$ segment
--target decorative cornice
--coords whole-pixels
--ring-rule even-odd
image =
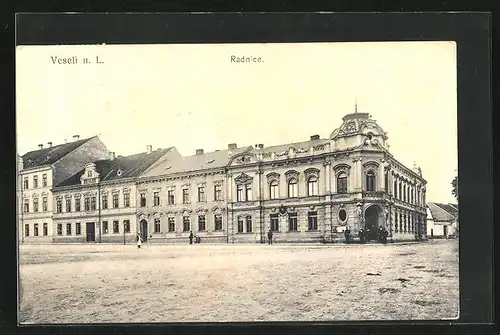
[[[253,180],[253,178],[244,173],[242,173],[237,177],[235,179],[235,183],[238,184],[247,184],[252,182]]]

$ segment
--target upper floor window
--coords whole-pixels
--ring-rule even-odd
[[[42,186],[45,187],[47,186],[47,174],[43,174],[42,177]]]
[[[112,195],[113,199],[113,208],[118,208],[119,206],[119,194],[116,193]]]
[[[43,197],[42,200],[42,211],[48,211],[48,199],[47,197]]]
[[[91,210],[96,210],[96,197],[94,196],[95,197],[91,197]]]
[[[403,183],[399,182],[398,191],[398,199],[401,200],[402,200],[402,184]]]
[[[279,197],[279,184],[277,180],[272,180],[269,186],[270,190],[269,189],[270,195],[270,199],[278,199]]]
[[[251,184],[246,184],[245,187],[245,193],[246,201],[251,201],[253,200],[252,193],[252,188]]]
[[[28,189],[29,187],[29,181],[28,177],[24,177],[24,189]]]
[[[87,171],[87,177],[92,177],[92,171],[88,170],[90,171]]]
[[[36,199],[33,199],[33,210],[34,212],[38,212],[39,206],[38,208],[38,203],[39,199],[38,198],[34,198]]]
[[[407,200],[407,188],[405,184],[403,187],[403,201],[406,202]]]
[[[395,180],[393,184],[394,191],[393,189],[394,195],[393,193],[394,198],[397,198],[398,196],[397,183]]]
[[[75,211],[80,211],[81,209],[81,200],[82,199],[78,198],[76,199],[75,200]]]
[[[66,212],[71,212],[71,200],[72,199],[68,198],[66,200]]]
[[[124,207],[130,207],[130,194],[128,193],[124,193]]]
[[[222,215],[217,215],[217,213],[214,217],[215,224],[215,228],[216,232],[218,230],[222,230]]]
[[[84,209],[85,211],[89,211],[90,209],[90,200],[89,198],[85,198],[84,201]]]
[[[205,187],[198,187],[198,202],[206,202],[206,200]]]
[[[168,190],[167,195],[167,200],[169,205],[171,205],[175,204],[175,197],[174,190]]]
[[[61,213],[62,211],[62,200],[60,199],[59,198],[56,202],[56,207],[57,213]]]
[[[365,175],[366,180],[365,184],[366,188],[366,191],[374,191],[375,189],[375,173],[371,170],[367,172],[366,173],[366,177]]]
[[[27,212],[25,213],[29,212],[29,200],[27,199],[25,199],[24,204],[24,212]]]
[[[297,179],[295,178],[291,178],[288,182],[288,197],[297,197],[298,195],[298,190]]]
[[[140,205],[141,207],[145,207],[146,205],[146,195],[145,193],[141,193],[140,196]]]
[[[38,187],[38,176],[33,176],[33,187],[36,188]]]
[[[389,191],[389,175],[387,171],[386,171],[384,175],[384,188],[386,193],[390,192]]]
[[[185,188],[187,189],[183,189],[183,202],[184,204],[188,204],[190,202],[189,195],[189,189]]]
[[[222,185],[219,184],[214,186],[214,200],[217,201],[221,201],[222,199]]]
[[[318,194],[318,179],[316,176],[312,176],[308,178],[308,196],[317,196]]]
[[[244,185],[237,185],[237,201],[239,202],[244,201]]]
[[[108,207],[108,196],[106,195],[102,195],[102,209],[107,209]]]
[[[342,172],[338,174],[337,179],[337,193],[347,193],[347,174],[344,172]]]
[[[159,206],[160,204],[160,196],[158,191],[155,191],[153,194],[153,206]]]

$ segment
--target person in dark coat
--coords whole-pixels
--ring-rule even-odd
[[[382,241],[385,245],[387,243],[388,233],[388,232],[384,227],[383,229],[383,237]]]
[[[384,227],[380,226],[378,230],[378,240],[379,242],[383,242],[384,232]]]
[[[359,240],[360,238],[360,243],[364,243],[365,241],[365,233],[363,229],[360,229],[358,234]]]
[[[350,241],[350,235],[351,231],[350,231],[349,227],[346,227],[346,230],[344,232],[346,243],[349,243]]]
[[[269,230],[267,235],[268,237],[268,244],[271,245],[272,243],[273,234],[271,230]]]
[[[193,235],[192,231],[190,231],[189,240],[189,244],[192,244],[193,240]]]

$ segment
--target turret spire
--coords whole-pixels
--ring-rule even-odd
[[[355,96],[355,113],[357,113],[358,106],[357,103],[357,99]]]

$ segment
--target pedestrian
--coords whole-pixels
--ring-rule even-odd
[[[346,230],[344,232],[346,243],[349,243],[350,239],[350,235],[351,231],[350,231],[349,227],[346,227]]]
[[[384,227],[380,226],[379,225],[378,236],[378,240],[379,242],[383,242],[384,232]]]
[[[383,233],[383,243],[385,244],[387,243],[388,233],[388,232],[385,228],[384,226]]]
[[[268,244],[271,245],[272,243],[273,234],[271,230],[271,229],[269,230],[267,236],[268,234]]]
[[[365,233],[363,229],[361,228],[359,231],[358,235],[360,242],[360,243],[364,243],[365,241]]]
[[[142,239],[139,233],[137,236],[137,248],[140,249],[141,247],[142,241]]]
[[[192,231],[190,231],[189,240],[189,244],[191,245],[193,241],[193,235]]]

